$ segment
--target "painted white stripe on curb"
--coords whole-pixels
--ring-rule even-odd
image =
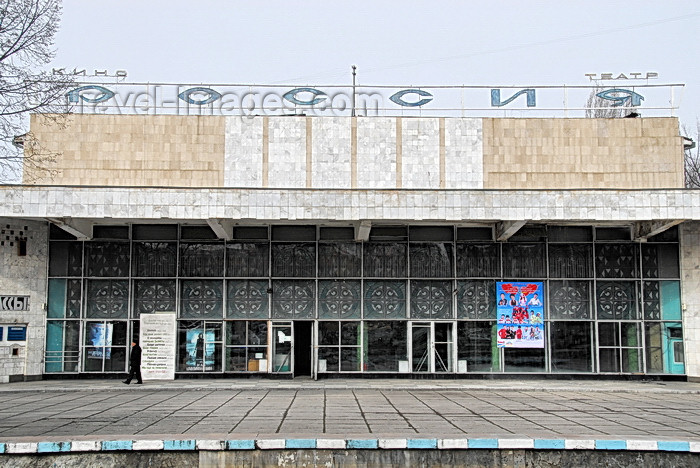
[[[132,450],[163,450],[164,446],[163,440],[134,440],[132,446]]]
[[[208,450],[219,451],[225,449],[225,442],[221,440],[196,440],[196,448],[199,450]]]
[[[98,441],[71,441],[71,452],[78,452],[97,451],[101,451],[101,443]]]
[[[468,449],[468,439],[438,439],[438,449]]]
[[[317,449],[346,449],[346,441],[343,439],[317,439],[316,443]]]
[[[286,446],[285,439],[263,439],[261,440],[256,440],[256,444],[258,448],[265,450],[272,449],[285,449]]]
[[[498,439],[498,445],[499,449],[534,449],[534,439]]]
[[[657,441],[639,440],[627,440],[627,450],[644,451],[658,451]]]
[[[585,440],[565,439],[565,449],[570,450],[595,450],[595,440]]]
[[[37,451],[38,443],[26,443],[19,442],[15,443],[7,443],[6,448],[6,453],[36,453]]]
[[[690,452],[700,452],[700,442],[690,442]]]
[[[384,449],[403,449],[407,448],[407,439],[379,439],[378,444],[379,448]]]

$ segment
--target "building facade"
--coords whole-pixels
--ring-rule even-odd
[[[700,317],[700,193],[683,187],[683,145],[675,118],[591,119],[336,117],[229,117],[74,115],[61,126],[35,115],[31,132],[57,156],[49,173],[25,173],[26,185],[0,187],[4,248],[0,279],[6,303],[0,325],[23,340],[1,341],[4,379],[126,372],[129,342],[140,339],[151,375],[161,378],[200,375],[436,375],[463,376],[522,374],[700,378]]]

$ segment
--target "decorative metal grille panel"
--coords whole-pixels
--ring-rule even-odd
[[[358,280],[323,280],[319,282],[319,318],[328,319],[340,319],[361,318],[361,282]]]
[[[134,317],[138,317],[142,314],[161,312],[174,312],[176,309],[176,285],[175,280],[139,280],[134,282],[135,286],[134,299]]]
[[[549,244],[549,261],[550,277],[555,278],[589,278],[593,277],[592,258],[592,246],[589,244],[571,244],[567,245],[557,244]]]
[[[402,281],[365,281],[364,286],[364,316],[368,319],[406,318],[406,283]]]
[[[227,276],[232,277],[263,277],[268,276],[269,252],[269,243],[230,243],[226,245],[227,265]]]
[[[215,243],[182,243],[180,246],[180,275],[186,277],[222,277],[224,272],[224,245]]]
[[[181,286],[181,318],[205,319],[212,318],[222,318],[223,314],[223,302],[222,281],[210,280],[183,280]]]
[[[633,244],[596,244],[596,276],[600,278],[633,278],[637,277],[637,246]]]
[[[644,278],[678,278],[680,274],[679,267],[679,257],[678,246],[674,244],[642,244],[642,274]]]
[[[124,280],[89,280],[87,286],[86,303],[87,301],[86,314],[87,318],[100,318],[105,319],[126,318],[128,313],[128,281]]]
[[[361,265],[362,245],[358,243],[321,243],[319,246],[319,277],[357,277],[361,276]]]
[[[660,283],[657,281],[645,281],[643,284],[643,296],[644,318],[647,320],[661,320],[661,304]]]
[[[79,318],[81,309],[82,283],[80,279],[72,279],[67,281],[66,308],[66,318]]]
[[[457,282],[457,317],[461,319],[494,319],[496,316],[496,285],[494,280],[467,280]]]
[[[409,246],[411,276],[419,278],[448,278],[453,276],[452,262],[453,254],[452,243],[411,243]]]
[[[550,300],[549,311],[551,319],[591,319],[591,308],[590,285],[590,281],[550,281]]]
[[[421,319],[449,319],[453,318],[452,305],[452,281],[429,281],[411,280],[411,317]]]
[[[267,280],[229,280],[227,283],[227,318],[268,318],[269,312],[269,296],[267,290],[269,286]]]
[[[314,319],[315,293],[315,285],[313,280],[278,280],[273,282],[273,290],[272,317],[283,319]]]
[[[316,267],[315,250],[315,244],[303,243],[272,243],[272,275],[279,277],[311,277],[315,276]]]
[[[495,243],[472,244],[464,243],[458,243],[456,247],[457,261],[457,277],[500,277],[500,245]]]
[[[105,242],[94,242],[90,243],[86,243],[87,276],[96,277],[125,277],[129,275],[129,243]]]
[[[69,276],[73,277],[82,275],[83,249],[83,242],[51,242],[49,252],[49,276]]]
[[[176,276],[177,267],[177,249],[176,244],[172,243],[156,242],[135,242],[133,245],[133,275],[137,277],[172,277]]]
[[[597,313],[598,319],[631,320],[638,318],[636,303],[636,282],[623,282],[600,281],[597,284]]]
[[[404,243],[385,243],[364,243],[364,277],[382,277],[401,278],[406,277],[407,271],[407,245]]]
[[[520,278],[543,278],[547,275],[545,251],[545,245],[540,243],[530,244],[506,244],[503,244],[503,273],[504,277]]]

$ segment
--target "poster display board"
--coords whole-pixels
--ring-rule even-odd
[[[111,352],[113,328],[113,324],[101,322],[93,322],[88,324],[88,340],[91,346],[87,351],[87,355],[88,359],[111,359]]]
[[[543,282],[496,282],[497,318],[497,344],[499,348],[544,348],[544,299]]]
[[[216,339],[214,330],[205,330],[202,328],[187,329],[186,338],[186,349],[187,353],[186,368],[187,371],[210,371],[214,370],[216,346],[215,343]]]
[[[140,321],[140,345],[142,349],[142,376],[144,380],[173,380],[175,374],[176,332],[176,313],[157,313],[155,314],[141,314]]]

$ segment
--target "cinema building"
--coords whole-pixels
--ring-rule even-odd
[[[700,193],[683,188],[683,143],[677,118],[535,118],[222,116],[71,115],[61,127],[40,116],[32,117],[31,130],[47,150],[58,152],[50,173],[25,170],[25,185],[0,186],[0,304],[0,361],[3,381],[125,373],[130,341],[142,341],[145,372],[155,378],[268,376],[272,377],[475,376],[593,376],[700,379]]]

